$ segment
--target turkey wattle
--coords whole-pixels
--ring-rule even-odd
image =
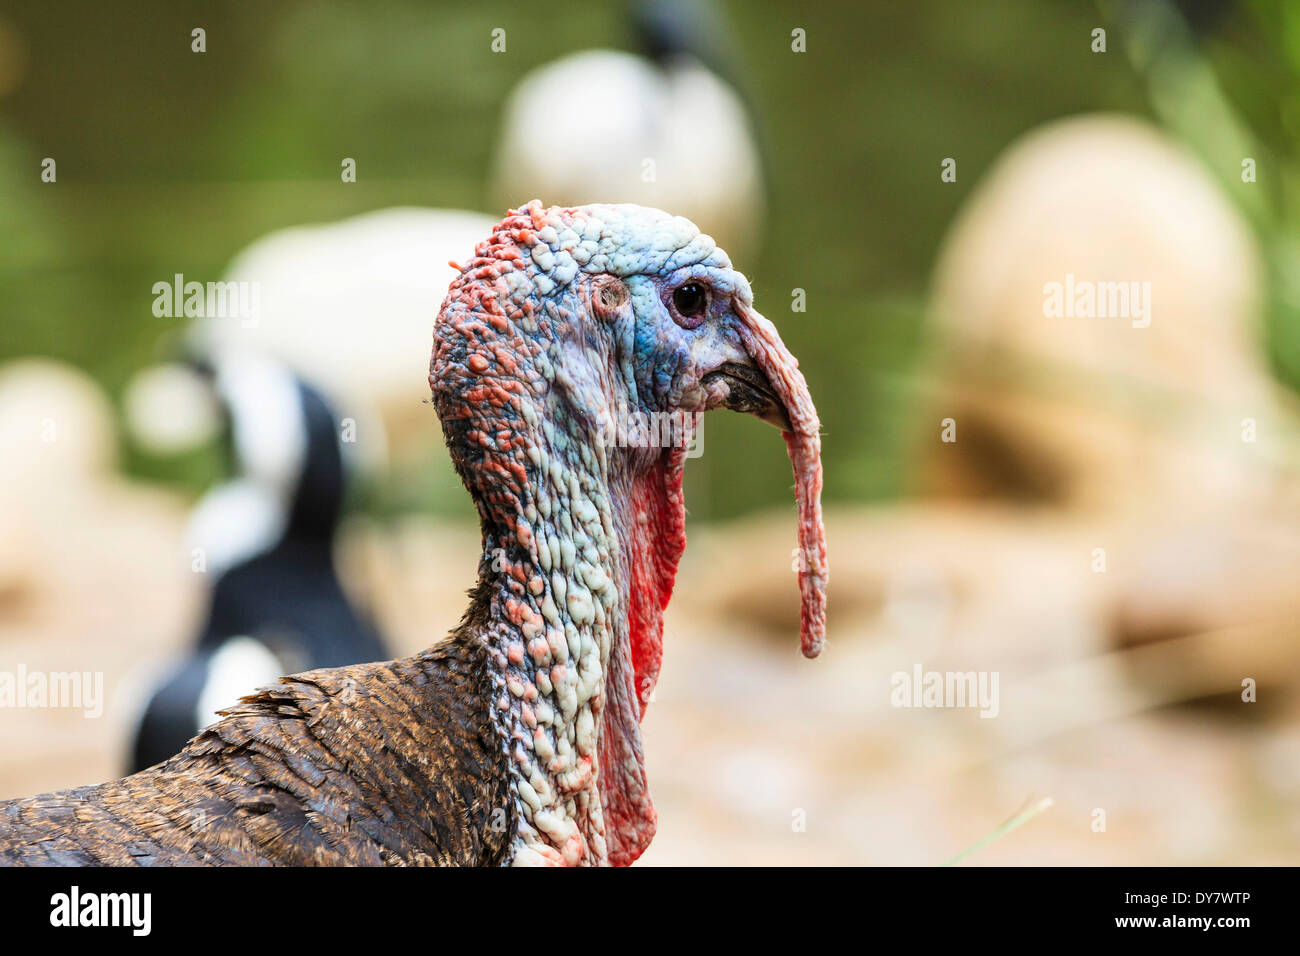
[[[662,660],[662,618],[685,541],[682,471],[697,412],[728,406],[780,423],[794,468],[798,503],[803,654],[815,657],[824,641],[827,568],[820,508],[820,427],[803,376],[771,324],[753,309],[749,285],[720,249],[686,220],[638,206],[606,205],[547,209],[535,201],[505,217],[453,281],[435,327],[430,385],[452,459],[481,515],[483,552],[469,610],[450,638],[414,658],[300,673],[245,698],[166,763],[119,781],[0,804],[0,861],[17,864],[247,863],[320,864],[628,864],[648,846],[655,829],[639,726]]]

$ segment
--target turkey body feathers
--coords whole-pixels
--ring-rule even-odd
[[[11,865],[495,865],[505,861],[514,824],[506,756],[488,712],[492,687],[482,643],[464,628],[445,643],[412,658],[302,673],[247,697],[171,759],[149,770],[105,784],[0,803],[0,862]]]

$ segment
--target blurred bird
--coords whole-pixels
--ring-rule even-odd
[[[25,602],[25,597],[61,575],[58,559],[47,553],[54,542],[71,533],[92,514],[101,519],[107,493],[116,480],[116,438],[111,403],[100,387],[83,372],[55,360],[26,358],[0,365],[0,609]]]
[[[351,605],[340,582],[333,556],[334,537],[344,506],[346,471],[335,413],[319,391],[265,357],[244,356],[204,367],[229,421],[229,443],[237,477],[206,494],[191,519],[190,536],[195,563],[214,578],[207,616],[192,652],[154,691],[134,736],[131,760],[132,773],[170,757],[205,725],[217,720],[216,709],[287,672],[383,659],[388,655],[382,641]]]
[[[674,209],[742,258],[754,252],[764,216],[763,156],[749,110],[731,75],[725,27],[707,3],[679,1],[631,4],[630,20],[639,54],[601,49],[580,51],[535,69],[520,80],[506,104],[495,159],[493,195],[496,205],[514,206],[537,194],[559,203],[628,202]],[[536,149],[537,130],[546,130],[547,149]]]
[[[116,435],[111,404],[103,391],[88,375],[63,362],[41,358],[24,358],[0,365],[0,449],[0,485],[9,501],[21,495],[24,489],[51,490],[51,482],[61,488],[87,486],[105,478],[116,469]]]
[[[1042,542],[1075,519],[1091,527],[1092,544],[1066,539],[1069,575],[1056,585],[1041,580],[1013,602],[1001,595],[1002,612],[1014,612],[1056,587],[1074,587],[1081,568],[1096,581],[1087,614],[1103,629],[1093,651],[1168,643],[1171,664],[1144,669],[1141,685],[1164,696],[1236,693],[1240,671],[1221,666],[1230,655],[1207,649],[1216,633],[1230,646],[1247,632],[1252,654],[1274,654],[1261,681],[1295,673],[1295,643],[1277,638],[1297,613],[1292,570],[1300,553],[1300,465],[1293,451],[1300,424],[1294,400],[1272,378],[1263,344],[1263,263],[1249,224],[1194,154],[1165,131],[1133,116],[1079,115],[1034,130],[1010,146],[972,193],[946,240],[934,274],[932,392],[919,465],[924,489],[965,502],[1035,504]],[[1127,296],[1111,314],[1053,314],[1046,304],[1050,285],[1076,282],[1079,288],[1145,288],[1142,316]],[[1041,627],[1026,613],[1019,616],[1026,636],[1042,640]],[[953,419],[957,441],[939,441],[938,422]],[[1102,575],[1108,561],[1123,573]],[[967,546],[977,556],[994,549]]]
[[[1144,511],[1153,501],[1203,512],[1206,494],[1237,501],[1272,490],[1271,465],[1285,460],[1286,398],[1271,377],[1260,344],[1261,264],[1248,226],[1195,158],[1157,128],[1128,116],[1076,116],[1035,130],[1011,146],[973,193],[947,238],[935,269],[933,302],[935,409],[959,422],[956,443],[925,442],[924,485],[956,496],[1020,498],[1073,506],[1110,507],[1125,499]],[[1141,279],[1148,291],[1146,316],[1049,317],[1044,285],[1076,280],[1082,288],[1102,281],[1126,286]],[[1240,439],[1243,418],[1258,423],[1258,442]]]
[[[194,320],[189,342],[199,354],[241,353],[269,356],[325,390],[360,426],[367,440],[362,445],[370,463],[380,467],[387,456],[386,446],[428,436],[428,415],[420,385],[424,373],[420,357],[428,348],[429,326],[456,271],[448,264],[490,231],[495,219],[466,211],[400,207],[368,213],[332,224],[296,227],[267,235],[239,254],[227,270],[226,280],[256,283],[261,303],[254,323],[218,317]]]

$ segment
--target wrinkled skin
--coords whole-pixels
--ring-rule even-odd
[[[819,424],[803,377],[771,325],[753,310],[749,284],[711,240],[685,220],[633,205],[545,209],[535,201],[505,219],[453,283],[436,328],[430,382],[452,456],[481,513],[494,619],[506,622],[493,640],[502,672],[501,728],[521,777],[519,863],[632,862],[655,832],[638,723],[658,675],[662,651],[662,618],[685,541],[681,484],[685,442],[700,412],[732,404],[785,426],[799,497],[804,654],[815,657],[823,641],[826,562],[820,511]],[[646,437],[655,415],[685,422],[669,442]],[[696,294],[680,302],[676,296],[690,285]]]

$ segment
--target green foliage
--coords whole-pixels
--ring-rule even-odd
[[[216,278],[237,251],[270,230],[400,204],[484,209],[486,177],[502,99],[525,71],[574,49],[630,45],[620,5],[594,6],[584,0],[474,5],[385,0],[364,4],[216,3],[185,6],[154,0],[121,7],[74,0],[4,13],[3,35],[22,45],[26,76],[0,103],[0,357],[43,353],[76,362],[116,394],[132,372],[157,358],[176,325],[151,314],[151,283],[176,272]],[[762,254],[742,267],[755,279],[757,300],[801,360],[824,420],[828,500],[892,497],[901,491],[901,459],[929,271],[952,216],[1001,151],[1018,136],[1051,119],[1094,109],[1157,115],[1194,142],[1221,143],[1227,123],[1286,169],[1242,202],[1271,237],[1275,276],[1292,271],[1293,227],[1270,213],[1293,189],[1300,120],[1300,16],[1295,5],[1255,3],[1237,9],[1206,45],[1209,67],[1189,73],[1197,82],[1164,94],[1118,48],[1099,56],[1088,51],[1091,28],[1126,29],[1106,8],[1019,0],[863,4],[852,0],[795,7],[778,0],[726,4],[738,76],[755,106],[768,156],[770,203]],[[688,469],[694,514],[720,518],[790,500],[780,441],[753,422],[715,414],[707,423],[706,457]],[[211,456],[165,464],[132,453],[126,460],[134,472],[197,487]],[[1274,344],[1300,356],[1300,295],[1278,295],[1271,323]],[[425,488],[388,488],[385,499],[440,509],[456,489],[441,478]],[[360,180],[344,188],[337,177],[341,156],[357,157]],[[1207,109],[1205,80],[1219,78],[1225,91],[1221,109]],[[198,24],[208,32],[208,53],[190,53],[189,31]],[[509,51],[493,55],[488,34],[497,25],[508,29]],[[40,159],[58,159],[58,184],[39,182]],[[793,288],[807,290],[807,313],[788,311]],[[957,159],[957,182],[939,182],[943,158]],[[791,52],[790,30],[807,30],[808,52]],[[587,90],[593,109],[618,107]]]

